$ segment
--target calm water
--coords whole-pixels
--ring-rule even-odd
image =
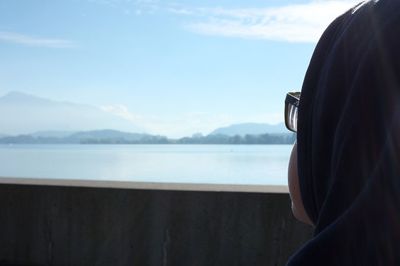
[[[76,179],[89,179],[156,182],[181,183],[241,184],[286,185],[287,164],[289,159],[291,145],[173,145],[12,145],[0,145],[0,176],[7,177],[12,177]]]

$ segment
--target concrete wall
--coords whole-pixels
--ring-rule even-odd
[[[285,194],[266,194],[199,192],[155,191],[93,188],[79,188],[11,185],[0,185],[0,264],[41,265],[121,265],[155,266],[238,265],[284,265],[288,257],[307,239],[311,236],[311,228],[302,225],[294,220],[291,213],[289,196]]]

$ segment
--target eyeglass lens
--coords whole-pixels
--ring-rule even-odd
[[[298,108],[295,106],[291,104],[289,104],[289,122],[288,120],[290,128],[294,131],[297,132],[297,122]]]

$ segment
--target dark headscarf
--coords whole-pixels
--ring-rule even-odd
[[[289,260],[288,265],[355,266],[380,265],[385,266],[400,265],[400,1],[396,0],[369,1],[356,7],[335,20],[324,33],[316,48],[304,81],[300,102],[298,124],[298,165],[300,188],[305,209],[315,225],[314,237]]]

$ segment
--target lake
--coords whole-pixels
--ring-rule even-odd
[[[0,145],[0,177],[69,179],[127,181],[172,183],[192,183],[250,185],[287,185],[287,166],[292,145]]]

